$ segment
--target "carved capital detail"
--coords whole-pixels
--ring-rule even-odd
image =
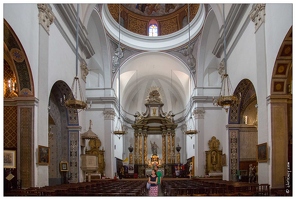
[[[103,113],[104,115],[104,119],[107,120],[114,120],[115,114],[115,113],[114,109],[105,109]]]
[[[204,119],[204,115],[205,113],[204,109],[199,108],[195,108],[193,112],[194,113],[195,119]]]
[[[53,22],[55,18],[55,17],[49,5],[50,4],[37,4],[39,12],[38,16],[39,18],[39,23],[47,32],[49,35],[49,28],[50,26]]]
[[[220,63],[218,68],[218,72],[221,77],[221,80],[222,78],[225,73],[225,65],[224,58]]]
[[[254,4],[254,5],[250,13],[250,17],[251,19],[255,24],[255,33],[259,28],[265,21],[265,4]]]
[[[84,82],[86,82],[86,76],[88,75],[89,71],[87,67],[87,62],[86,64],[85,60],[82,60],[81,65],[80,63],[81,71],[81,77]]]

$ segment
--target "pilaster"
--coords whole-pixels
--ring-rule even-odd
[[[195,108],[193,112],[195,120],[196,128],[198,132],[196,137],[195,138],[195,147],[195,155],[194,165],[195,169],[194,169],[196,177],[197,176],[204,176],[205,174],[205,145],[203,144],[206,144],[204,140],[204,118],[205,112],[204,108]]]
[[[104,113],[103,111],[104,117],[104,123],[105,133],[104,138],[105,152],[105,164],[106,162],[105,171],[105,175],[110,178],[113,177],[116,170],[114,168],[115,165],[114,160],[114,148],[113,150],[114,144],[114,139],[113,130],[114,124],[115,112],[113,108],[105,108]]]

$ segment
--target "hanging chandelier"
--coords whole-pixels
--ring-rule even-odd
[[[120,113],[121,109],[120,102],[120,60],[123,56],[124,55],[120,56],[122,57],[118,56],[118,82],[119,86],[118,93],[119,105],[118,107],[119,115],[116,128],[114,132],[113,130],[113,134],[115,134],[119,139],[124,135],[125,135],[126,131],[125,133],[123,126],[118,126],[120,122],[121,123],[120,119],[121,115]],[[118,16],[119,14],[118,18],[119,30],[119,37],[118,50],[121,50],[120,43],[120,6],[119,4]],[[119,129],[120,127],[121,129],[121,130]],[[121,55],[120,53],[119,55]]]
[[[223,9],[224,27],[224,46],[223,44],[224,52],[224,65],[225,73],[221,75],[222,77],[222,82],[220,94],[218,98],[218,99],[213,98],[213,105],[218,106],[219,106],[225,109],[226,112],[228,112],[229,108],[233,105],[238,101],[238,98],[232,94],[232,86],[230,81],[229,76],[227,73],[227,65],[226,46],[226,23],[224,9],[224,3],[223,5]]]
[[[199,133],[200,132],[195,129],[191,129],[191,123],[189,126],[189,130],[186,130],[185,129],[184,134],[188,136],[192,139],[195,134]],[[193,128],[194,126],[194,122],[192,116],[190,116],[189,122],[189,124],[191,120],[192,122],[193,127],[192,125]]]
[[[77,14],[76,33],[76,75],[74,78],[71,89],[73,96],[71,95],[67,100],[66,98],[64,103],[67,108],[72,109],[83,110],[87,108],[87,103],[83,100],[83,96],[82,93],[78,76],[78,43],[79,25],[79,4],[77,4]],[[80,96],[80,99],[78,99],[78,92]]]
[[[213,99],[213,105],[222,107],[227,112],[232,105],[238,101],[238,99],[236,96],[232,95],[232,88],[230,80],[228,74],[223,74],[222,80],[222,84],[220,94],[218,98],[219,99]]]

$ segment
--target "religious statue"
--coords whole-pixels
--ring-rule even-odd
[[[154,142],[153,144],[150,140],[151,146],[151,148],[153,155],[157,155],[157,149],[158,147],[156,143]]]
[[[249,166],[249,183],[254,182],[255,182],[256,176],[256,167],[251,164]]]

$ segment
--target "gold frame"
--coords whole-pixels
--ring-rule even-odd
[[[44,146],[40,145],[38,145],[38,164],[41,165],[49,165],[50,161],[50,151],[49,147]]]
[[[61,161],[60,164],[60,171],[63,172],[69,171],[68,162],[66,161]]]
[[[16,150],[4,150],[3,164],[4,168],[16,168]]]
[[[258,144],[257,147],[257,162],[267,162],[268,158],[268,148],[267,143],[261,143],[263,144]]]

